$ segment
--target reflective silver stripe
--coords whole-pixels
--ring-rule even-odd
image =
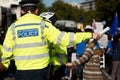
[[[42,54],[35,55],[27,56],[14,56],[14,59],[17,60],[27,60],[36,59],[43,58],[49,56],[49,53],[44,53]]]
[[[37,25],[41,25],[41,23],[30,23],[28,24],[23,24],[17,25],[14,27],[18,27],[27,26]]]
[[[14,41],[14,45],[12,50],[15,48],[16,42],[15,29],[15,24],[14,22],[11,26],[13,39]]]
[[[42,37],[41,38],[44,43],[44,41],[43,33],[45,25],[45,21],[42,20],[41,23],[41,33]]]
[[[1,62],[2,62],[8,59],[4,58],[1,58]]]
[[[58,37],[56,45],[59,45],[65,33],[66,32],[61,32],[59,36]]]
[[[20,7],[32,6],[38,6],[36,4],[28,3],[26,4],[24,4]]]
[[[69,41],[69,45],[73,45],[74,37],[74,33],[71,32],[70,35]]]
[[[1,58],[1,62],[8,60],[11,60],[9,59],[13,58],[13,56],[12,56],[5,58]]]
[[[52,56],[58,57],[57,58],[59,61],[62,66],[64,63],[63,58],[62,60],[63,57],[67,58],[67,55],[65,54],[58,53]]]
[[[14,48],[22,48],[35,47],[47,45],[46,44],[45,40],[44,42],[43,31],[45,26],[45,22],[43,21],[40,22],[42,23],[35,23],[23,24],[17,25],[15,26],[15,23],[13,23],[11,27],[12,31],[13,39],[15,43]],[[20,44],[16,44],[16,40],[15,31],[15,27],[19,27],[24,26],[31,26],[32,25],[41,25],[41,29],[42,37],[41,36],[42,42],[36,43],[32,43]]]
[[[36,47],[45,46],[44,42],[40,42],[42,43],[39,42],[37,43],[30,43],[20,44],[16,44],[15,48],[25,48]]]
[[[11,26],[11,27],[13,38],[14,42],[16,40],[15,31],[15,24],[14,22]]]
[[[9,48],[4,45],[2,47],[5,51],[10,52],[12,52],[13,49],[11,48]]]

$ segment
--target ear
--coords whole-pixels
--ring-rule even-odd
[[[38,9],[36,9],[35,12],[36,15],[38,13]]]
[[[21,14],[25,14],[25,11],[23,10],[21,10]]]

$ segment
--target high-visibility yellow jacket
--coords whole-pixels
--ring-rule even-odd
[[[2,49],[2,62],[4,66],[8,67],[9,63],[9,62],[12,56],[14,58],[17,69],[18,70],[27,70],[42,69],[48,66],[49,62],[50,62],[49,55],[48,43],[46,42],[48,41],[56,45],[61,46],[66,46],[70,44],[75,44],[80,42],[86,39],[88,39],[92,37],[92,34],[90,33],[77,33],[75,34],[71,33],[61,32],[57,29],[50,23],[49,22],[45,22],[45,25],[44,22],[40,17],[36,15],[28,13],[28,14],[25,15],[21,17],[14,23],[9,27],[7,32],[5,38]]]
[[[2,45],[0,43],[0,57],[2,55],[1,51]]]
[[[65,65],[67,61],[67,46],[59,46],[52,44],[50,44],[50,61],[53,65],[55,70],[56,69],[58,68],[62,65]]]

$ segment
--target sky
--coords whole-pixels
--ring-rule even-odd
[[[43,3],[48,7],[52,5],[52,3],[56,0],[43,0]],[[75,2],[80,3],[86,1],[84,0],[62,0],[65,2]]]

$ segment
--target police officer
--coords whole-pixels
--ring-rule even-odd
[[[42,18],[36,15],[38,11],[37,5],[35,4],[39,3],[39,0],[23,0],[20,2],[21,6],[21,13],[24,15],[18,19],[18,20],[11,24],[11,25],[8,29],[5,38],[2,48],[2,53],[1,58],[2,62],[0,64],[0,71],[6,70],[8,66],[11,59],[12,58],[14,58],[16,67],[17,68],[15,78],[15,80],[47,80],[47,71],[50,60],[49,57],[49,52],[48,45],[47,41],[48,41],[59,46],[66,46],[70,44],[75,44],[87,39],[92,38],[97,39],[101,36],[97,33],[77,33],[75,34],[71,33],[61,32],[52,25],[51,23],[43,21]]]
[[[51,67],[49,73],[50,71],[49,76],[50,74],[50,79],[48,80],[61,80],[62,77],[64,77],[65,67],[66,69],[65,65],[67,61],[67,46],[58,46],[51,43],[50,43],[49,47],[50,45],[50,52],[49,50],[50,56]],[[54,12],[42,12],[40,15],[43,19],[50,22],[54,25],[57,20],[57,18]]]

